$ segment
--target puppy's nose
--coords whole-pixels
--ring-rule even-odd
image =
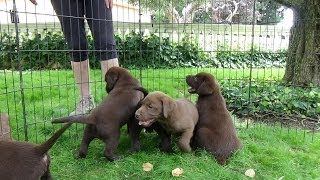
[[[140,115],[139,113],[135,113],[135,118],[138,119],[139,119]]]

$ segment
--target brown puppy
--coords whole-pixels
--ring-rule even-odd
[[[68,123],[59,130],[48,140],[41,145],[37,145],[25,142],[7,141],[0,141],[0,179],[24,179],[28,180],[43,179],[52,179],[51,176],[49,166],[50,168],[50,158],[47,153],[49,149],[53,146],[56,141],[60,136],[72,123]]]
[[[107,72],[105,76],[106,86],[106,91],[108,92],[108,96],[95,108],[92,111],[89,115],[83,115],[73,116],[55,119],[51,122],[55,123],[68,122],[77,122],[87,124],[85,130],[79,152],[78,157],[82,158],[86,157],[90,142],[95,138],[101,139],[106,145],[104,154],[107,159],[111,161],[119,159],[119,157],[114,154],[118,146],[120,134],[120,129],[123,125],[128,123],[134,116],[138,104],[144,97],[144,93],[145,93],[138,80],[131,75],[126,69],[118,67],[112,67]],[[128,128],[131,139],[135,142],[132,142],[132,151],[138,151],[140,147],[139,146],[138,137],[133,135],[140,129],[135,128],[131,130],[135,123],[129,123]]]
[[[241,143],[237,136],[231,117],[227,109],[225,101],[221,93],[217,82],[211,74],[203,72],[201,72],[194,76],[187,76],[186,81],[190,88],[188,91],[193,94],[193,93],[197,93],[199,96],[196,104],[198,109],[199,115],[199,121],[195,129],[194,136],[191,143],[197,147],[204,148],[210,152],[214,154],[219,164],[224,165],[228,157],[234,152],[241,147]]]
[[[198,120],[198,113],[196,108],[194,104],[185,98],[177,100],[171,98],[165,94],[161,92],[156,91],[148,94],[142,102],[142,106],[136,111],[135,115],[138,120],[140,125],[147,127],[151,125],[157,120],[168,132],[173,133],[177,133],[181,134],[181,136],[178,144],[181,150],[185,152],[191,152],[190,141],[193,135],[193,131],[196,124]]]

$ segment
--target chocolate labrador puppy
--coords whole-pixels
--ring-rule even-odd
[[[181,134],[181,136],[178,144],[181,150],[185,152],[191,152],[190,141],[192,137],[194,128],[198,120],[198,113],[196,108],[194,104],[185,98],[176,100],[161,92],[158,91],[148,94],[142,102],[142,106],[136,111],[135,115],[138,120],[140,125],[147,127],[151,125],[156,121],[160,123],[168,132]]]
[[[28,180],[45,179],[52,179],[51,176],[49,166],[50,168],[50,158],[47,153],[50,148],[54,145],[56,141],[67,128],[70,127],[71,123],[68,123],[59,130],[48,140],[41,145],[37,145],[26,142],[6,141],[0,141],[0,179],[24,179]]]
[[[139,81],[130,74],[126,69],[118,67],[112,67],[107,72],[105,76],[106,86],[106,91],[108,92],[108,96],[95,108],[92,111],[89,115],[84,115],[72,116],[55,119],[51,123],[71,122],[75,122],[87,124],[86,126],[78,155],[79,158],[84,158],[87,154],[89,143],[95,138],[101,139],[106,145],[104,154],[107,159],[111,161],[119,159],[119,157],[114,153],[118,146],[120,135],[120,128],[124,125],[128,123],[128,129],[132,142],[132,150],[137,152],[140,148],[139,137],[135,133],[140,133],[141,129],[137,128],[135,124],[130,122],[134,116],[138,104],[144,97],[145,89],[141,87]],[[166,137],[165,133],[162,137]],[[170,147],[164,147],[165,149]]]
[[[192,94],[194,93],[198,94],[197,107],[199,114],[199,121],[195,129],[194,135],[191,143],[197,147],[204,148],[213,154],[216,158],[219,164],[223,165],[226,164],[226,161],[229,156],[242,146],[241,143],[236,134],[236,131],[234,126],[230,115],[227,109],[225,101],[220,91],[218,83],[212,75],[204,72],[201,72],[193,76],[190,75],[186,77],[186,82],[191,87],[187,90]]]

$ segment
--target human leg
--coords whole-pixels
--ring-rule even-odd
[[[52,5],[60,21],[64,36],[68,46],[71,51],[71,66],[73,70],[74,78],[79,90],[80,97],[80,101],[77,105],[76,110],[69,115],[81,114],[85,113],[89,111],[94,108],[94,104],[93,99],[90,94],[90,78],[89,74],[90,70],[87,52],[87,42],[84,21],[84,0],[51,0]]]
[[[112,18],[112,11],[110,8],[106,8],[104,0],[85,0],[85,12],[90,29],[93,35],[94,40],[94,44],[96,51],[96,57],[100,60],[101,64],[102,77],[104,77],[108,69],[114,66],[119,66],[116,50],[116,45],[114,37],[113,25]]]

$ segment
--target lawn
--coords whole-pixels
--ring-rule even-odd
[[[234,118],[238,133],[245,146],[231,158],[228,165],[224,167],[218,165],[210,154],[200,150],[189,154],[182,153],[175,147],[177,153],[169,154],[162,154],[157,148],[158,140],[156,134],[141,133],[142,152],[132,155],[128,151],[130,144],[125,127],[123,128],[118,153],[123,158],[115,162],[107,162],[103,156],[103,143],[98,140],[91,143],[87,159],[76,160],[74,156],[80,144],[84,125],[75,124],[67,131],[50,151],[52,159],[52,173],[55,179],[172,179],[171,171],[178,166],[184,170],[183,178],[192,179],[245,179],[244,172],[251,167],[256,171],[256,179],[278,179],[282,177],[286,179],[320,179],[319,161],[320,157],[320,145],[319,134],[310,133],[306,130],[282,127],[276,124],[268,125],[250,122],[247,129],[247,121],[243,122]],[[28,127],[27,138],[32,142],[40,143],[52,135],[61,125],[53,125],[49,122],[52,117],[66,116],[72,110],[78,96],[73,81],[71,70],[54,70],[52,71],[27,71],[23,73],[24,103],[21,98],[19,76],[17,72],[0,73],[0,111],[8,112],[11,117],[11,125],[15,139],[24,140],[25,136],[23,129],[23,103],[25,104],[26,120]],[[212,72],[218,79],[228,79],[240,81],[248,81],[250,70],[214,69],[190,69],[184,68],[171,70],[143,70],[140,77],[140,70],[131,70],[132,74],[141,79],[144,86],[151,91],[160,90],[176,98],[185,96],[194,100],[197,97],[188,95],[184,79],[186,75],[202,71]],[[284,73],[284,69],[252,69],[252,80],[270,80],[279,81]],[[106,94],[99,70],[91,70],[92,92],[98,104]],[[154,164],[154,169],[150,172],[144,172],[141,165],[146,162]]]
[[[128,137],[124,129],[122,132],[118,153],[122,156],[121,160],[114,162],[107,162],[103,156],[103,144],[98,140],[94,141],[90,146],[88,155],[86,159],[75,159],[74,156],[79,146],[81,140],[81,136],[73,136],[69,137],[66,133],[54,147],[50,152],[52,159],[52,170],[53,174],[56,179],[162,179],[176,179],[171,176],[171,170],[179,167],[184,170],[183,176],[188,179],[245,179],[244,172],[250,168],[254,169],[256,173],[256,179],[278,179],[282,177],[285,179],[316,179],[320,178],[320,167],[318,166],[320,155],[320,146],[319,135],[314,136],[313,142],[311,142],[311,135],[304,131],[300,130],[292,130],[280,127],[251,124],[247,130],[244,125],[238,128],[238,133],[244,145],[242,149],[235,154],[229,161],[227,166],[222,167],[217,164],[210,154],[200,150],[189,154],[179,152],[176,147],[177,152],[173,154],[165,154],[160,152],[157,148],[158,139],[156,134],[142,134],[142,152],[135,154],[130,154],[128,151],[130,145]],[[154,165],[154,169],[150,172],[144,172],[142,169],[142,164],[148,162]]]

